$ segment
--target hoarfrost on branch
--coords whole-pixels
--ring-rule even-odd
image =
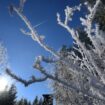
[[[84,31],[85,31],[88,37],[91,41],[94,47],[93,49],[92,46],[89,46],[90,50],[87,50],[87,49],[84,43],[81,42],[79,38],[79,34],[78,30],[75,29],[70,27],[69,22],[73,21],[72,20],[73,14],[74,16],[75,11],[80,11],[82,7],[82,4],[78,5],[80,6],[70,7],[68,5],[64,11],[65,13],[65,17],[64,21],[62,21],[59,13],[57,13],[57,20],[58,24],[68,31],[68,32],[72,37],[74,39],[72,49],[74,50],[71,50],[66,58],[62,56],[62,54],[61,53],[56,51],[44,43],[44,36],[39,35],[34,26],[32,26],[31,22],[24,16],[23,12],[23,8],[24,4],[22,4],[23,5],[19,7],[15,7],[13,4],[12,7],[10,9],[12,8],[13,12],[15,12],[22,20],[26,25],[29,30],[29,32],[24,31],[26,30],[21,29],[22,33],[26,35],[28,35],[42,47],[46,51],[53,55],[53,58],[41,56],[37,57],[35,62],[33,66],[33,68],[39,70],[43,75],[43,77],[36,79],[38,78],[32,77],[30,81],[24,80],[20,77],[17,76],[13,73],[7,68],[7,73],[13,78],[27,86],[35,82],[41,82],[47,80],[48,78],[57,82],[61,84],[65,87],[66,87],[71,91],[75,92],[77,94],[81,94],[85,97],[91,97],[101,101],[105,102],[105,64],[104,66],[105,60],[105,38],[100,29],[99,31],[99,26],[97,23],[93,23],[93,20],[95,15],[98,8],[101,3],[101,0],[96,0],[95,6],[91,7],[85,3],[85,6],[88,8],[89,14],[86,15],[85,18],[80,17],[81,23],[84,27]],[[73,77],[71,81],[68,81],[64,79],[62,75],[60,77],[60,73],[55,71],[56,72],[55,75],[53,75],[47,72],[47,71],[42,64],[42,62],[46,63],[55,64],[59,63],[60,67],[62,65],[66,65],[64,69],[67,68],[67,69],[72,76]],[[80,52],[81,57],[77,56],[78,55],[74,52],[77,51],[79,54]],[[87,82],[84,82],[84,78],[87,79]],[[22,3],[26,3],[21,1],[23,1],[24,0],[20,0],[21,2]],[[66,71],[63,71],[65,73],[66,75]],[[95,27],[92,26],[96,25],[95,26]]]

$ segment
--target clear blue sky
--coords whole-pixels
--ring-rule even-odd
[[[25,79],[26,79],[30,78],[31,74],[36,74],[34,75],[40,76],[41,74],[34,70],[32,67],[34,61],[36,56],[43,55],[48,56],[49,54],[35,42],[29,37],[24,35],[20,32],[20,28],[22,28],[27,29],[25,25],[18,16],[14,13],[14,15],[12,18],[9,14],[8,10],[8,6],[12,3],[16,4],[17,6],[19,0],[0,0],[0,41],[3,41],[4,44],[7,49],[9,58],[9,62],[13,72],[20,76],[21,76]],[[45,42],[56,50],[59,50],[60,47],[65,44],[65,45],[69,45],[73,42],[72,41],[69,34],[66,31],[66,30],[61,27],[57,24],[56,17],[56,13],[58,12],[62,14],[63,17],[64,11],[64,10],[67,5],[72,6],[78,4],[78,1],[80,0],[27,0],[26,5],[25,3],[24,14],[26,15],[33,25],[35,25],[43,21],[47,21],[45,23],[36,28],[39,34],[44,35],[46,36]],[[30,86],[26,88],[21,84],[20,83],[16,83],[18,91],[18,97],[22,97],[27,98],[30,100],[34,100],[33,99],[36,95],[40,96],[43,94],[52,93],[50,89],[48,87],[48,82],[44,82],[42,83],[37,83]],[[77,26],[78,21],[75,21],[70,25]],[[76,18],[76,17],[77,16],[73,17]]]

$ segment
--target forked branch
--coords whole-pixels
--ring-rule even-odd
[[[32,84],[37,82],[41,82],[46,81],[48,77],[46,76],[41,78],[37,78],[34,76],[30,77],[32,78],[28,80],[23,79],[20,77],[11,72],[11,70],[7,69],[6,68],[6,73],[12,77],[12,78],[25,85],[26,86],[28,86]]]
[[[13,9],[17,14],[23,21],[26,25],[27,27],[30,31],[29,33],[28,31],[28,33],[22,30],[23,34],[30,35],[34,41],[35,41],[43,48],[54,56],[58,58],[59,58],[59,56],[57,52],[53,49],[45,44],[43,41],[43,39],[42,41],[40,35],[38,35],[37,31],[35,29],[31,24],[29,20],[24,16],[22,12],[18,11],[20,10],[14,6],[12,7]]]

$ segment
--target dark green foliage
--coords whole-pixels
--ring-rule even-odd
[[[95,48],[94,47],[91,40],[90,39],[87,35],[85,31],[83,29],[79,28],[77,30],[79,34],[79,39],[85,46],[87,50],[90,50],[91,48]],[[63,57],[67,57],[69,54],[69,52],[73,51],[75,54],[76,55],[81,59],[82,59],[82,57],[81,53],[77,50],[79,46],[73,43],[73,46],[68,47],[65,45],[63,45],[60,51],[60,53],[63,53],[61,54]],[[75,41],[74,40],[74,42],[75,42]],[[75,50],[75,48],[76,48],[76,49]]]
[[[13,85],[12,85],[8,93],[9,94],[10,102],[11,103],[15,104],[16,100],[16,96],[17,92],[16,91],[16,87]]]
[[[90,39],[87,35],[85,31],[82,29],[78,29],[79,37],[80,41],[85,44],[85,46],[89,51],[90,47],[94,48],[94,47],[91,40]]]
[[[38,99],[37,95],[34,100],[32,105],[53,105],[53,96],[50,94],[45,94],[47,95],[43,95],[43,100],[42,98]]]
[[[70,52],[72,48],[70,47],[70,48],[67,48],[67,46],[65,45],[62,46],[62,48],[60,49],[60,53],[62,53],[63,57],[67,57],[68,56],[68,52]],[[68,51],[69,50],[69,51]]]
[[[32,105],[31,102],[28,102],[28,105]]]
[[[22,98],[22,99],[16,101],[16,97],[17,91],[16,93],[16,88],[13,84],[8,91],[1,92],[0,95],[0,105],[49,105],[51,104],[48,104],[49,102],[48,100],[48,103],[46,101],[46,104],[44,104],[45,98],[43,101],[41,97],[39,100],[37,96],[36,96],[32,104],[31,103],[31,102],[26,99]]]
[[[101,0],[102,3],[101,3],[99,8],[98,8],[97,12],[93,21],[99,24],[101,30],[105,31],[105,7],[104,9],[105,5],[105,0]],[[94,3],[95,5],[96,0],[81,0],[82,4],[84,2],[88,2],[91,7],[93,7]]]
[[[95,4],[96,0],[79,0],[82,2],[87,2],[92,6]],[[102,4],[105,5],[105,0],[101,0]]]
[[[5,92],[0,93],[0,105],[15,105],[16,99],[16,95],[17,91],[16,93],[16,88],[13,84],[10,89],[7,91],[3,91]]]
[[[105,6],[105,0],[101,0],[101,1]]]
[[[82,2],[87,2],[92,6],[95,4],[96,0],[79,0]]]
[[[20,99],[19,102],[18,100],[16,105],[31,105],[31,103],[26,99],[22,99],[24,98]]]
[[[33,102],[33,105],[39,105],[39,101],[37,95]]]
[[[105,31],[105,9],[101,8],[96,15],[94,19],[95,22],[99,23],[99,26],[101,30]]]
[[[43,105],[43,102],[42,97],[39,101],[39,105]]]
[[[43,101],[43,105],[53,105],[53,96],[50,94],[45,94],[44,96],[43,94],[44,100]]]

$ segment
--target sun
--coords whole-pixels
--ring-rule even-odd
[[[8,86],[8,80],[6,78],[2,76],[1,78],[0,76],[0,92],[1,92],[5,91],[7,86]]]

